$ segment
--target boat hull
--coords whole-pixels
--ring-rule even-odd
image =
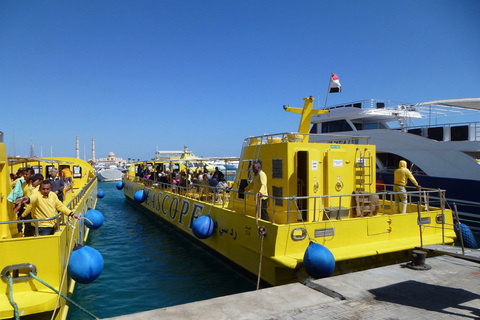
[[[248,271],[255,277],[261,269],[261,278],[273,286],[299,281],[308,277],[303,267],[304,254],[311,240],[321,244],[328,248],[334,256],[336,263],[335,274],[350,272],[382,265],[411,260],[411,249],[421,245],[417,224],[418,216],[415,208],[411,208],[414,213],[390,215],[386,214],[368,218],[346,219],[336,219],[306,223],[277,224],[261,220],[256,220],[254,216],[230,209],[224,204],[203,201],[194,194],[181,194],[173,192],[171,188],[150,187],[138,182],[125,180],[124,194],[128,199],[134,200],[136,191],[143,190],[147,195],[146,200],[139,205],[160,217],[230,261]],[[452,243],[455,236],[453,230],[443,230],[434,220],[442,213],[438,208],[422,214],[422,218],[430,224],[424,228],[423,245],[442,243],[442,237],[446,238],[446,243]],[[214,233],[208,239],[200,240],[193,235],[192,227],[196,217],[209,214],[215,225]],[[259,234],[259,227],[265,227],[267,234],[263,241]],[[450,215],[448,222],[452,221]]]

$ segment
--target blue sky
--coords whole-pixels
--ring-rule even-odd
[[[282,105],[303,106],[303,97],[315,96],[315,106],[323,106],[331,71],[339,75],[343,92],[329,95],[328,105],[364,99],[387,99],[413,103],[441,99],[480,97],[480,0],[373,1],[249,1],[169,1],[88,1],[20,1],[0,1],[0,126],[9,154],[13,153],[13,132],[16,154],[28,156],[32,137],[37,156],[75,156],[75,138],[79,137],[81,158],[91,158],[91,140],[95,138],[97,159],[113,151],[118,157],[151,159],[156,150],[181,150],[185,145],[198,156],[239,156],[243,139],[249,136],[298,130],[299,116],[283,111]]]

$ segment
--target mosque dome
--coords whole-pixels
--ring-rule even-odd
[[[114,158],[115,156],[114,152],[109,152],[108,155],[109,158]]]

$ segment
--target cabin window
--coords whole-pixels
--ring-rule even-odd
[[[313,124],[310,130],[310,133],[315,134],[317,133],[317,124],[315,124],[317,123]]]
[[[468,141],[469,137],[468,136],[469,129],[468,125],[463,125],[465,126],[452,126],[450,130],[451,130],[451,141]]]
[[[385,103],[383,102],[377,102],[376,104],[376,108],[378,109],[382,109],[385,108]]]
[[[431,128],[428,128],[427,135],[428,138],[431,139],[439,141],[443,141],[444,139],[443,131],[443,127],[435,127]]]
[[[34,170],[35,174],[42,174],[43,176],[43,167],[40,165],[36,166],[32,166],[33,170]]]
[[[281,179],[283,178],[283,159],[272,159],[272,178]]]
[[[280,198],[283,198],[283,187],[272,186],[272,194],[274,198],[274,202],[275,206],[283,206],[283,199]]]
[[[418,129],[410,129],[409,128],[408,133],[420,136],[422,136],[422,131],[419,127]]]
[[[362,104],[360,103],[354,103],[353,106],[355,108],[360,108],[361,109],[362,108]]]
[[[340,132],[345,131],[353,131],[352,129],[346,120],[335,120],[337,121],[332,121],[323,123],[322,126],[322,133]]]
[[[54,170],[55,166],[53,165],[47,165],[46,168],[46,177],[45,177],[46,179],[51,176],[51,172],[53,168]]]
[[[378,129],[378,123],[366,123],[365,125],[364,123],[363,129],[366,130],[371,130]]]
[[[81,178],[82,176],[82,168],[80,166],[74,165],[73,168],[73,178]]]

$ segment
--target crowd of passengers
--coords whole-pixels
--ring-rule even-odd
[[[212,191],[217,191],[221,189],[227,190],[231,188],[225,178],[224,174],[220,171],[218,167],[215,167],[215,171],[211,173],[206,166],[202,167],[198,166],[194,170],[186,169],[181,170],[175,169],[171,171],[167,168],[166,170],[162,170],[162,166],[158,165],[149,169],[144,167],[143,165],[138,165],[136,172],[136,178],[143,179],[159,184],[164,187],[169,185],[173,186],[173,189],[178,191],[190,189],[195,189],[199,192],[210,189]],[[177,186],[181,188],[176,188]]]
[[[59,212],[78,221],[78,217],[68,208],[63,204],[64,198],[64,186],[73,184],[70,168],[66,167],[61,170],[59,175],[58,169],[52,167],[49,172],[46,178],[41,174],[35,172],[33,168],[29,167],[25,168],[20,168],[15,174],[11,173],[10,175],[12,190],[6,199],[13,204],[13,209],[17,216],[17,220],[48,219],[56,216]],[[18,237],[26,237],[35,235],[35,226],[34,222],[21,222],[17,223]],[[39,235],[49,235],[54,234],[57,228],[55,220],[45,220],[38,223]]]

